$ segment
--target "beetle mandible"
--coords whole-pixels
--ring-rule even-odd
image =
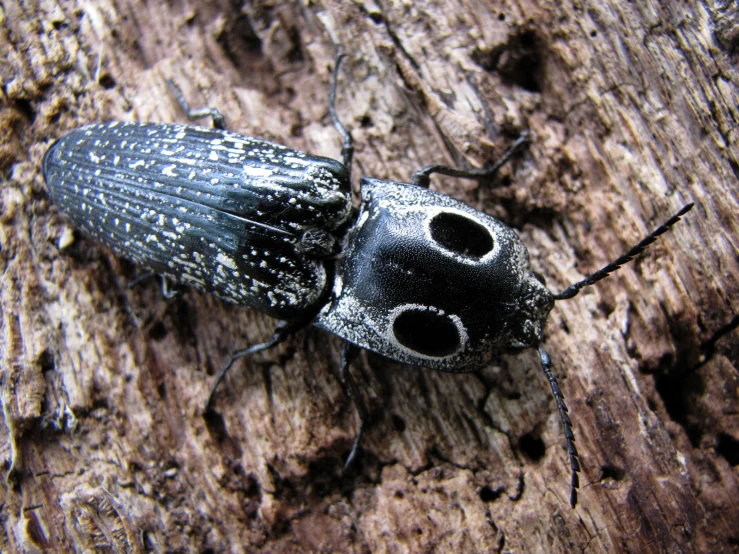
[[[256,309],[281,320],[271,340],[234,352],[216,379],[206,408],[212,409],[215,388],[237,359],[274,346],[311,323],[344,339],[340,367],[341,381],[359,413],[360,423],[346,466],[354,460],[369,413],[348,368],[362,347],[398,361],[450,372],[466,372],[480,369],[501,354],[536,348],[559,412],[567,444],[571,476],[570,504],[576,506],[579,462],[570,419],[548,355],[541,345],[544,325],[555,301],[573,298],[581,288],[596,283],[640,253],[693,207],[691,202],[615,261],[556,295],[547,289],[541,276],[530,269],[527,249],[515,231],[496,219],[456,199],[427,189],[433,173],[469,179],[491,179],[527,140],[525,132],[495,164],[482,169],[459,169],[435,164],[416,171],[410,184],[363,177],[360,182],[361,202],[358,211],[352,208],[350,179],[354,140],[334,111],[341,55],[336,58],[329,100],[329,114],[343,141],[341,161],[310,155],[275,144],[226,131],[223,118],[215,109],[191,110],[179,90],[169,83],[189,118],[212,117],[214,128],[152,123],[104,123],[78,128],[50,146],[43,160],[43,172],[52,199],[73,223],[120,255],[162,276],[164,284],[188,285],[234,303]]]

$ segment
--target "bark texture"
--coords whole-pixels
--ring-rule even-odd
[[[730,552],[739,550],[739,335],[728,327],[739,311],[739,108],[739,14],[731,2],[441,0],[185,2],[11,0],[0,5],[0,77],[2,81],[0,227],[2,392],[3,420],[0,448],[8,481],[0,490],[0,552],[106,551],[125,552]],[[397,364],[370,354],[353,367],[375,415],[357,468],[344,474],[341,468],[357,423],[336,377],[340,341],[311,328],[277,349],[238,363],[218,396],[219,416],[205,420],[202,411],[214,374],[233,349],[270,337],[274,320],[191,291],[170,302],[162,298],[156,280],[126,289],[138,270],[72,229],[47,197],[41,173],[41,157],[54,139],[84,123],[112,120],[184,121],[164,82],[172,78],[192,104],[219,107],[230,129],[337,158],[341,143],[326,113],[334,41],[349,53],[339,85],[338,111],[356,139],[355,187],[360,174],[403,181],[427,163],[480,166],[499,155],[524,128],[534,137],[529,151],[502,172],[508,186],[434,177],[432,185],[516,227],[529,248],[533,265],[556,291],[607,263],[691,199],[697,207],[643,257],[577,298],[554,306],[545,339],[572,415],[583,468],[580,504],[568,507],[568,473],[559,418],[534,351],[504,358],[477,374],[449,375]]]

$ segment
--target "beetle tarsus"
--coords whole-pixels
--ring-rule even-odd
[[[178,296],[182,293],[182,289],[173,281],[165,276],[161,276],[161,280],[162,294],[165,299],[170,300]]]
[[[165,299],[170,300],[181,294],[182,290],[175,282],[162,275],[161,278],[161,291],[162,295]],[[156,274],[153,270],[148,270],[134,278],[126,284],[126,288],[130,289],[138,285]]]
[[[137,276],[126,284],[126,288],[130,289],[138,285],[142,282],[155,275],[155,272],[151,270],[148,270],[143,273]]]

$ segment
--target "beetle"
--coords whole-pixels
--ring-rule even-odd
[[[450,372],[478,371],[500,355],[535,348],[557,404],[567,444],[571,477],[570,505],[576,506],[579,464],[570,418],[547,351],[542,346],[543,328],[555,301],[572,298],[584,287],[596,283],[644,250],[694,206],[690,202],[617,260],[556,295],[548,290],[542,277],[530,268],[528,251],[517,233],[500,221],[452,197],[429,190],[429,176],[435,173],[469,179],[490,179],[529,139],[525,132],[494,165],[481,169],[459,169],[435,164],[418,170],[409,184],[364,177],[360,180],[361,200],[358,210],[352,208],[350,180],[354,141],[334,111],[341,56],[336,59],[329,100],[329,114],[343,141],[341,161],[307,154],[280,145],[226,131],[222,115],[212,108],[192,110],[177,88],[169,85],[190,119],[211,116],[214,128],[152,123],[102,123],[79,128],[52,144],[43,158],[43,172],[51,197],[72,223],[119,254],[163,277],[165,291],[173,284],[189,286],[280,319],[272,339],[234,352],[215,380],[206,409],[212,409],[216,387],[237,359],[274,346],[310,323],[344,339],[340,368],[341,381],[359,413],[360,423],[346,466],[354,459],[369,415],[348,367],[361,349],[371,350],[394,360]]]

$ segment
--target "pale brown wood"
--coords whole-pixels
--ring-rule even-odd
[[[190,2],[171,5],[124,0],[108,3],[10,0],[0,11],[0,78],[3,84],[0,211],[1,327],[3,421],[0,448],[9,483],[0,488],[0,551],[355,552],[730,552],[739,549],[739,332],[711,340],[739,311],[737,11],[727,2],[576,2],[452,0],[401,2]],[[351,445],[357,422],[335,376],[340,341],[312,328],[275,350],[238,363],[218,396],[219,418],[203,419],[202,410],[214,374],[233,349],[270,337],[273,320],[191,291],[170,302],[162,298],[155,279],[127,290],[138,270],[72,230],[48,199],[40,170],[43,153],[55,138],[84,123],[107,120],[184,121],[164,82],[172,78],[193,105],[212,105],[224,111],[230,129],[337,158],[341,143],[326,114],[334,40],[348,53],[339,88],[338,112],[353,131],[357,148],[354,174],[408,181],[413,171],[431,163],[481,165],[499,155],[524,128],[533,138],[529,152],[503,171],[507,187],[435,177],[431,186],[503,219],[518,230],[530,249],[532,264],[557,291],[611,260],[690,200],[698,204],[686,219],[629,267],[553,310],[544,339],[570,408],[582,463],[580,503],[568,508],[568,472],[558,416],[534,352],[505,357],[478,374],[452,375],[399,365],[374,355],[362,356],[354,370],[376,415],[356,470],[342,475],[341,462]]]

